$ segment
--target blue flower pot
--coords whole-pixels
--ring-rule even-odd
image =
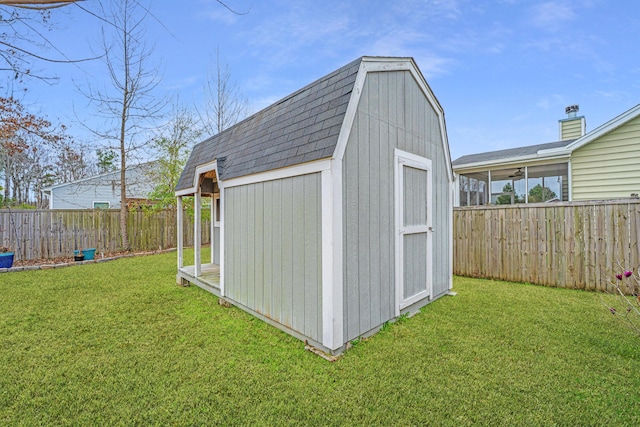
[[[11,268],[13,263],[14,257],[14,252],[7,252],[5,253],[0,253],[0,268]]]
[[[95,255],[96,248],[91,248],[89,249],[84,249],[83,248],[82,253],[84,256],[84,260],[93,260]]]

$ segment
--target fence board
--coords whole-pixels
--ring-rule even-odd
[[[119,215],[119,210],[0,210],[0,246],[5,246],[14,251],[16,260],[54,259],[60,257],[71,257],[75,249],[96,248],[96,254],[122,251]],[[175,212],[170,210],[148,213],[138,210],[131,210],[128,216],[128,233],[132,250],[139,251],[163,249],[177,246],[176,219]],[[185,214],[185,246],[193,245],[193,221]],[[209,221],[203,219],[202,234],[202,244],[210,243],[209,229]]]
[[[608,279],[622,268],[637,270],[640,263],[640,200],[623,200],[499,206],[463,207],[454,209],[454,273],[459,275],[525,282],[551,286],[600,291],[605,291]]]

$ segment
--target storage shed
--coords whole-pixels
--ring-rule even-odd
[[[212,251],[210,262],[201,263],[200,241],[196,239],[193,264],[185,265],[181,232],[178,237],[178,283],[193,283],[325,352],[339,354],[349,341],[374,333],[386,322],[413,311],[448,293],[452,285],[452,222],[453,178],[443,110],[412,58],[362,57],[301,89],[230,128],[196,145],[176,187],[179,208],[178,230],[183,230],[182,204],[184,196],[195,196],[196,219],[200,217],[201,197],[211,197]],[[201,221],[195,220],[195,236],[201,236]]]

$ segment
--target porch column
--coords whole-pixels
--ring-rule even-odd
[[[194,197],[194,260],[195,276],[197,277],[201,276],[201,191],[199,187]]]
[[[216,199],[212,193],[211,196],[211,211],[209,215],[210,220],[211,224],[211,236],[209,239],[211,242],[210,246],[211,246],[211,263],[212,265],[215,258],[215,244],[214,246],[215,238],[215,229],[214,225],[216,222],[216,216],[215,218],[216,210]]]
[[[529,194],[528,171],[528,166],[525,166],[525,203],[528,204],[529,202]]]
[[[487,205],[491,205],[492,203],[492,183],[491,170],[488,170],[488,196]]]
[[[226,296],[225,289],[225,265],[224,261],[225,253],[224,249],[225,247],[225,227],[224,200],[225,202],[224,193],[224,187],[221,181],[219,181],[219,210],[220,217],[215,219],[217,219],[219,223],[220,241],[219,249],[220,247],[219,261],[220,283],[220,288],[221,296],[224,297]]]
[[[177,258],[178,268],[182,268],[184,266],[183,253],[184,242],[183,225],[184,218],[183,215],[183,197],[178,195],[177,200],[177,248]]]
[[[471,178],[467,177],[465,179],[465,186],[466,202],[466,206],[470,206],[471,198]]]

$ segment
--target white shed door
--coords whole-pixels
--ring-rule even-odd
[[[431,161],[425,158],[401,151],[396,149],[395,158],[396,246],[395,251],[396,285],[396,315],[400,315],[400,310],[426,297],[431,295],[432,270],[431,266],[432,234],[433,228],[431,211],[432,197],[431,191],[432,187],[431,182],[432,178]]]

